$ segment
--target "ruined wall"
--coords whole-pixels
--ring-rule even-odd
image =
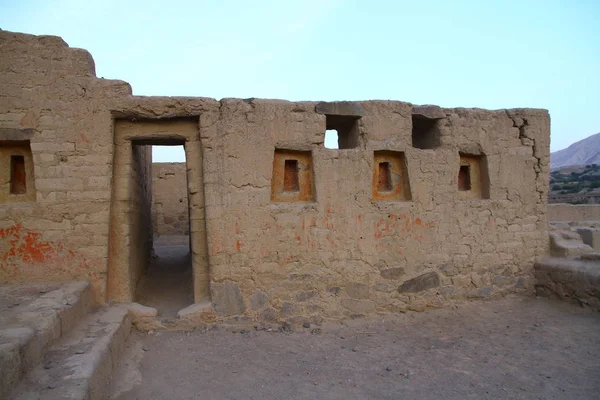
[[[421,124],[420,113],[428,114],[427,108],[415,108],[408,103],[381,101],[357,102],[349,105],[360,110],[325,109],[321,114],[317,103],[227,99],[220,102],[219,114],[201,124],[206,161],[205,182],[212,294],[218,315],[246,314],[263,320],[336,318],[389,311],[420,310],[459,299],[487,297],[502,292],[531,288],[533,259],[547,253],[547,231],[546,210],[549,132],[549,117],[545,110],[430,109],[435,112],[431,138],[419,140],[429,133],[413,132],[413,126]],[[314,179],[314,197],[297,201],[277,201],[272,194],[274,161],[278,149],[310,152]],[[375,160],[379,151],[395,152],[404,160],[411,194],[380,202]],[[358,120],[356,147],[333,151],[322,146],[329,113],[363,114]],[[459,188],[459,170],[468,165],[487,179],[472,178],[468,191]]]
[[[113,138],[111,113],[109,103],[114,99],[132,94],[130,86],[124,82],[96,78],[93,58],[86,50],[69,48],[61,38],[49,36],[36,36],[0,31],[0,139],[3,149],[6,144],[19,142],[29,144],[33,163],[31,176],[34,182],[27,186],[35,189],[28,201],[11,204],[0,201],[0,282],[18,281],[86,279],[92,281],[97,301],[104,299],[108,242],[108,229]]]
[[[180,163],[152,163],[152,170],[153,199],[152,208],[153,231],[156,236],[168,235],[189,235],[188,208],[187,190],[186,173],[186,165],[184,161]]]
[[[600,205],[589,205],[553,204],[548,204],[548,221],[553,222],[570,222],[593,221],[600,221]]]
[[[0,204],[0,260],[0,280],[79,278],[91,279],[99,301],[105,299],[106,286],[118,288],[129,266],[119,260],[123,249],[135,242],[136,231],[126,217],[132,184],[130,147],[115,133],[115,121],[126,121],[131,127],[185,117],[198,123],[185,137],[191,215],[190,227],[196,288],[210,282],[210,295],[218,317],[241,316],[266,321],[312,322],[392,311],[421,310],[471,298],[482,298],[533,287],[533,261],[548,254],[547,207],[550,116],[545,110],[523,109],[489,111],[478,109],[419,107],[396,101],[370,101],[346,103],[287,102],[278,100],[133,97],[126,83],[94,78],[92,59],[86,51],[68,48],[61,39],[0,32],[0,90],[6,101],[0,102],[0,128],[33,132],[30,138],[37,200],[29,204]],[[338,129],[340,150],[324,149],[324,130]],[[209,294],[195,290],[196,302]],[[111,209],[111,175],[114,182]]]

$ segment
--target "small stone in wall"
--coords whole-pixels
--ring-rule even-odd
[[[382,278],[386,279],[390,279],[394,280],[399,279],[405,274],[404,268],[399,267],[397,268],[391,268],[379,271]]]
[[[268,300],[268,296],[265,292],[258,290],[251,296],[250,297],[250,304],[252,309],[255,310],[262,308],[267,305]]]
[[[353,298],[360,299],[369,299],[369,286],[362,283],[352,282],[345,285],[345,290],[348,295]]]
[[[384,283],[377,283],[375,286],[375,290],[379,291],[380,292],[388,293],[393,291],[397,288],[395,286],[390,284]]]
[[[328,287],[328,292],[332,293],[332,294],[336,295],[340,293],[341,289],[340,287],[330,287],[329,289]]]
[[[282,305],[282,309],[281,309],[283,314],[286,315],[291,313],[295,310],[295,306],[291,303],[287,302],[283,302]]]
[[[454,264],[448,263],[446,263],[439,266],[440,271],[446,276],[450,277],[458,274],[458,269]]]
[[[260,314],[259,319],[260,321],[265,322],[276,322],[278,318],[278,314],[276,309],[271,308],[267,308]]]
[[[471,298],[485,298],[490,296],[491,294],[491,288],[489,287],[485,287],[471,293],[469,296]]]
[[[308,300],[313,297],[317,294],[317,292],[313,290],[309,291],[307,291],[299,293],[296,297],[296,299],[298,302],[302,302]]]
[[[406,281],[397,289],[401,293],[415,293],[423,291],[429,289],[437,287],[440,285],[440,281],[439,276],[436,272],[430,272]]]

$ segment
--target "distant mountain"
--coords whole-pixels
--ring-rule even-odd
[[[580,166],[592,164],[600,164],[600,133],[597,133],[573,144],[567,148],[556,152],[551,153],[551,169],[556,169],[567,166]]]

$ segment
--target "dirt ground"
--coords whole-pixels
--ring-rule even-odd
[[[152,260],[146,272],[141,278],[137,288],[136,297],[136,302],[157,309],[161,319],[175,319],[178,311],[194,303],[193,292],[193,281],[191,261],[189,250],[189,238],[185,236],[164,236],[155,240],[154,249],[156,257]]]
[[[512,297],[495,301],[468,303],[457,309],[446,309],[396,315],[300,329],[292,333],[217,327],[208,331],[137,333],[130,339],[112,391],[114,399],[442,399],[600,399],[600,314],[557,301],[530,297]]]

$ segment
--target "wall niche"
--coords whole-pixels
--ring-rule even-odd
[[[35,201],[36,197],[34,182],[34,171],[32,155],[29,141],[2,141],[0,144],[0,204],[6,204],[30,202]]]
[[[459,193],[459,197],[463,199],[490,199],[489,178],[487,163],[487,159],[485,155],[476,155],[463,153],[459,153],[460,159],[458,174],[457,188]]]
[[[372,199],[375,201],[408,201],[412,199],[410,184],[406,160],[404,152],[384,150],[386,151],[374,151],[372,193]]]
[[[314,201],[314,177],[312,161],[312,155],[310,151],[300,151],[280,149],[276,149],[274,154],[271,199],[274,202],[310,202]]]

